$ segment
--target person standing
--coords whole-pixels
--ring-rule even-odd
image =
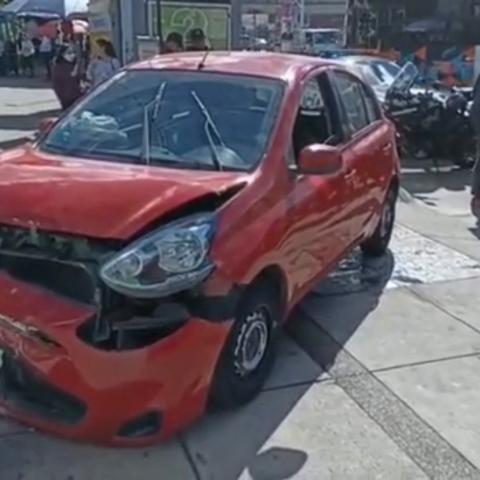
[[[22,72],[25,76],[29,71],[30,77],[34,78],[34,63],[35,49],[34,45],[32,41],[29,37],[22,36],[20,40],[20,52]]]
[[[103,39],[99,39],[96,43],[98,50],[97,56],[90,63],[86,73],[87,79],[90,84],[90,88],[94,88],[113,77],[117,71],[122,67],[116,55],[114,47],[110,41]]]
[[[189,33],[188,38],[188,42],[187,51],[207,51],[208,49],[207,40],[206,36],[204,32],[201,28],[193,28]]]
[[[476,160],[472,175],[472,213],[480,219],[480,75],[475,82],[473,93],[473,101],[470,113],[470,116],[476,139]]]
[[[164,53],[178,53],[184,51],[184,45],[183,38],[181,34],[176,32],[171,32],[167,37],[165,42]]]
[[[52,40],[48,36],[44,35],[41,40],[39,50],[41,59],[45,67],[47,79],[51,79],[51,67],[53,48]]]
[[[0,39],[0,75],[3,76],[6,74],[6,47],[5,43],[3,39]]]
[[[78,68],[75,67],[78,60],[72,46],[65,45],[60,48],[53,64],[52,73],[52,87],[61,105],[63,112],[69,108],[82,96],[81,81]]]
[[[15,42],[11,40],[7,40],[5,47],[6,71],[7,75],[13,74],[17,77],[19,73],[18,66],[18,53],[17,46]]]

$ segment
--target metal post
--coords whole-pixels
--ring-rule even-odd
[[[157,25],[158,43],[159,53],[161,54],[163,51],[163,44],[162,23],[161,1],[162,0],[156,0],[156,14]]]
[[[300,25],[299,26],[301,30],[305,28],[305,0],[299,0]]]

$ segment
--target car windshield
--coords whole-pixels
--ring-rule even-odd
[[[392,83],[397,76],[401,69],[399,66],[391,62],[385,61],[373,61],[368,63],[381,84],[389,85]]]
[[[89,159],[189,168],[228,170],[248,170],[256,166],[264,154],[276,119],[284,85],[279,81],[246,76],[160,70],[132,70],[122,72],[88,96],[52,130],[38,147],[43,151]]]

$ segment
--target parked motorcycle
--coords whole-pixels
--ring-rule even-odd
[[[470,119],[468,98],[462,91],[451,89],[443,89],[438,86],[413,90],[413,85],[419,73],[417,68],[411,62],[404,67],[389,89],[385,97],[384,107],[386,115],[395,123],[398,133],[399,147],[401,155],[421,159],[433,158],[435,161],[441,158],[448,159],[461,168],[470,168],[473,164],[475,157],[475,142],[473,129]]]

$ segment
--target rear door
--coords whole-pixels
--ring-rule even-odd
[[[331,75],[332,82],[335,86],[343,115],[343,128],[347,139],[344,145],[344,158],[346,173],[346,186],[351,215],[351,241],[354,242],[361,238],[371,227],[372,222],[378,214],[385,194],[386,184],[391,174],[391,157],[394,146],[390,139],[391,135],[389,124],[385,121],[373,93],[356,77],[344,71],[332,70]]]

